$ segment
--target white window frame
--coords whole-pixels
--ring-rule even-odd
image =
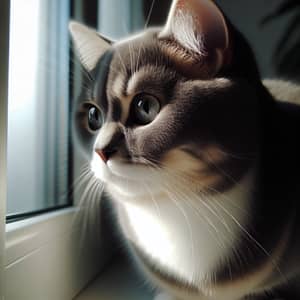
[[[6,178],[6,156],[7,134],[7,110],[8,88],[8,69],[9,49],[8,45],[9,41],[9,0],[3,0],[1,4],[0,17],[0,50],[1,54],[0,59],[0,299],[4,300],[5,287],[4,282],[5,249],[5,228],[6,206],[7,183]]]

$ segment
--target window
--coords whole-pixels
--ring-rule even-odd
[[[10,44],[9,77],[8,128],[8,192],[7,213],[9,218],[22,214],[67,205],[68,201],[67,193],[69,177],[68,173],[70,160],[69,149],[69,87],[68,83],[69,69],[69,39],[68,35],[69,1],[17,0],[12,0],[10,11]]]

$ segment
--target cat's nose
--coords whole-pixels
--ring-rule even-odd
[[[122,144],[124,140],[124,135],[122,131],[118,130],[117,131],[113,133],[114,134],[110,137],[110,141],[104,145],[100,144],[102,143],[97,143],[95,149],[96,147],[95,151],[105,163],[116,153]]]
[[[117,152],[117,150],[115,149],[103,148],[105,149],[96,149],[95,151],[105,163],[108,161],[111,156]]]

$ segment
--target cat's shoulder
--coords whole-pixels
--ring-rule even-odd
[[[279,79],[266,79],[262,81],[264,85],[269,91],[276,100],[286,102],[292,103],[298,105],[300,105],[300,83],[296,83],[296,82]]]

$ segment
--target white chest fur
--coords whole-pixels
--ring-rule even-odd
[[[161,268],[189,282],[200,286],[210,281],[213,271],[222,261],[227,260],[243,231],[243,227],[247,221],[248,216],[247,212],[250,202],[249,196],[253,177],[249,175],[231,190],[225,193],[212,196],[198,194],[191,192],[184,191],[173,193],[162,193],[158,196],[144,196],[141,203],[126,201],[117,203],[119,216],[122,229],[127,238],[141,249]]]

